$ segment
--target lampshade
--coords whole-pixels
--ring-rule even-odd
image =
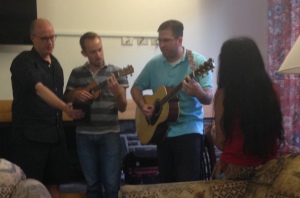
[[[285,74],[300,74],[300,35],[297,40],[288,54],[285,59],[278,71],[278,73]]]

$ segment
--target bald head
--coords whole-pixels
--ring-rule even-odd
[[[36,32],[37,30],[42,28],[46,26],[51,26],[52,28],[52,25],[48,20],[39,18],[37,19],[36,19],[33,21],[32,22],[30,25],[30,35],[36,35]]]
[[[52,25],[48,20],[44,19],[36,19],[31,23],[30,28],[30,34],[33,45],[33,46],[41,56],[45,59],[49,60],[49,55],[53,52],[54,46],[54,42],[56,37],[55,34],[54,29]]]

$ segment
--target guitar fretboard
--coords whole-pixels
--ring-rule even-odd
[[[214,68],[213,60],[210,58],[209,57],[208,61],[204,62],[203,64],[199,66],[199,68],[194,71],[188,75],[192,79],[196,76],[202,75],[210,70]],[[183,85],[181,81],[174,89],[173,88],[170,92],[169,91],[165,97],[158,101],[161,106],[162,106],[167,102],[173,98],[176,94],[182,87]],[[187,80],[187,78],[184,79]]]
[[[179,84],[173,89],[163,98],[159,101],[160,105],[163,105],[174,97],[177,93],[183,86],[182,82]],[[192,78],[196,77],[195,76],[194,72],[193,71],[192,73],[188,75]],[[186,77],[185,80],[187,79]]]
[[[106,86],[107,82],[107,80],[104,81],[100,83],[96,86],[90,90],[90,93],[93,93],[101,89]],[[113,72],[113,73],[117,79],[119,77],[118,72],[117,70],[117,72]]]

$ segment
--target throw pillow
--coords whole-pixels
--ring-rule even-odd
[[[51,195],[43,184],[37,180],[33,179],[27,179],[22,181],[21,181],[13,192],[11,198],[51,198]]]
[[[18,166],[7,160],[6,159],[0,158],[0,197],[7,198],[9,198],[13,190],[20,181],[26,179],[26,177],[24,173],[19,166]]]

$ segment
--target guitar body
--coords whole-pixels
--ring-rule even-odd
[[[90,93],[93,97],[91,100],[93,101],[94,100],[98,99],[100,96],[102,90],[101,89],[94,91],[93,89],[99,84],[95,81],[92,81],[90,84],[85,87],[80,87],[75,89],[78,90],[84,90]]]
[[[146,95],[143,98],[146,104],[153,104],[155,108],[153,115],[150,119],[146,118],[146,117],[138,106],[136,109],[136,126],[137,134],[139,139],[142,144],[160,144],[164,139],[168,131],[168,122],[174,122],[178,119],[179,113],[179,100],[178,95],[174,96],[170,101],[160,105],[159,101],[168,94],[171,89],[164,86],[160,86],[157,90],[152,96]]]
[[[91,117],[91,108],[90,106],[93,101],[99,98],[102,91],[102,90],[93,91],[93,88],[99,84],[95,81],[92,81],[88,86],[84,87],[79,87],[74,90],[84,90],[88,92],[92,95],[92,99],[83,103],[78,103],[74,102],[73,104],[73,108],[76,109],[81,109],[85,114],[85,116],[81,119],[75,121],[82,122],[90,123]]]

